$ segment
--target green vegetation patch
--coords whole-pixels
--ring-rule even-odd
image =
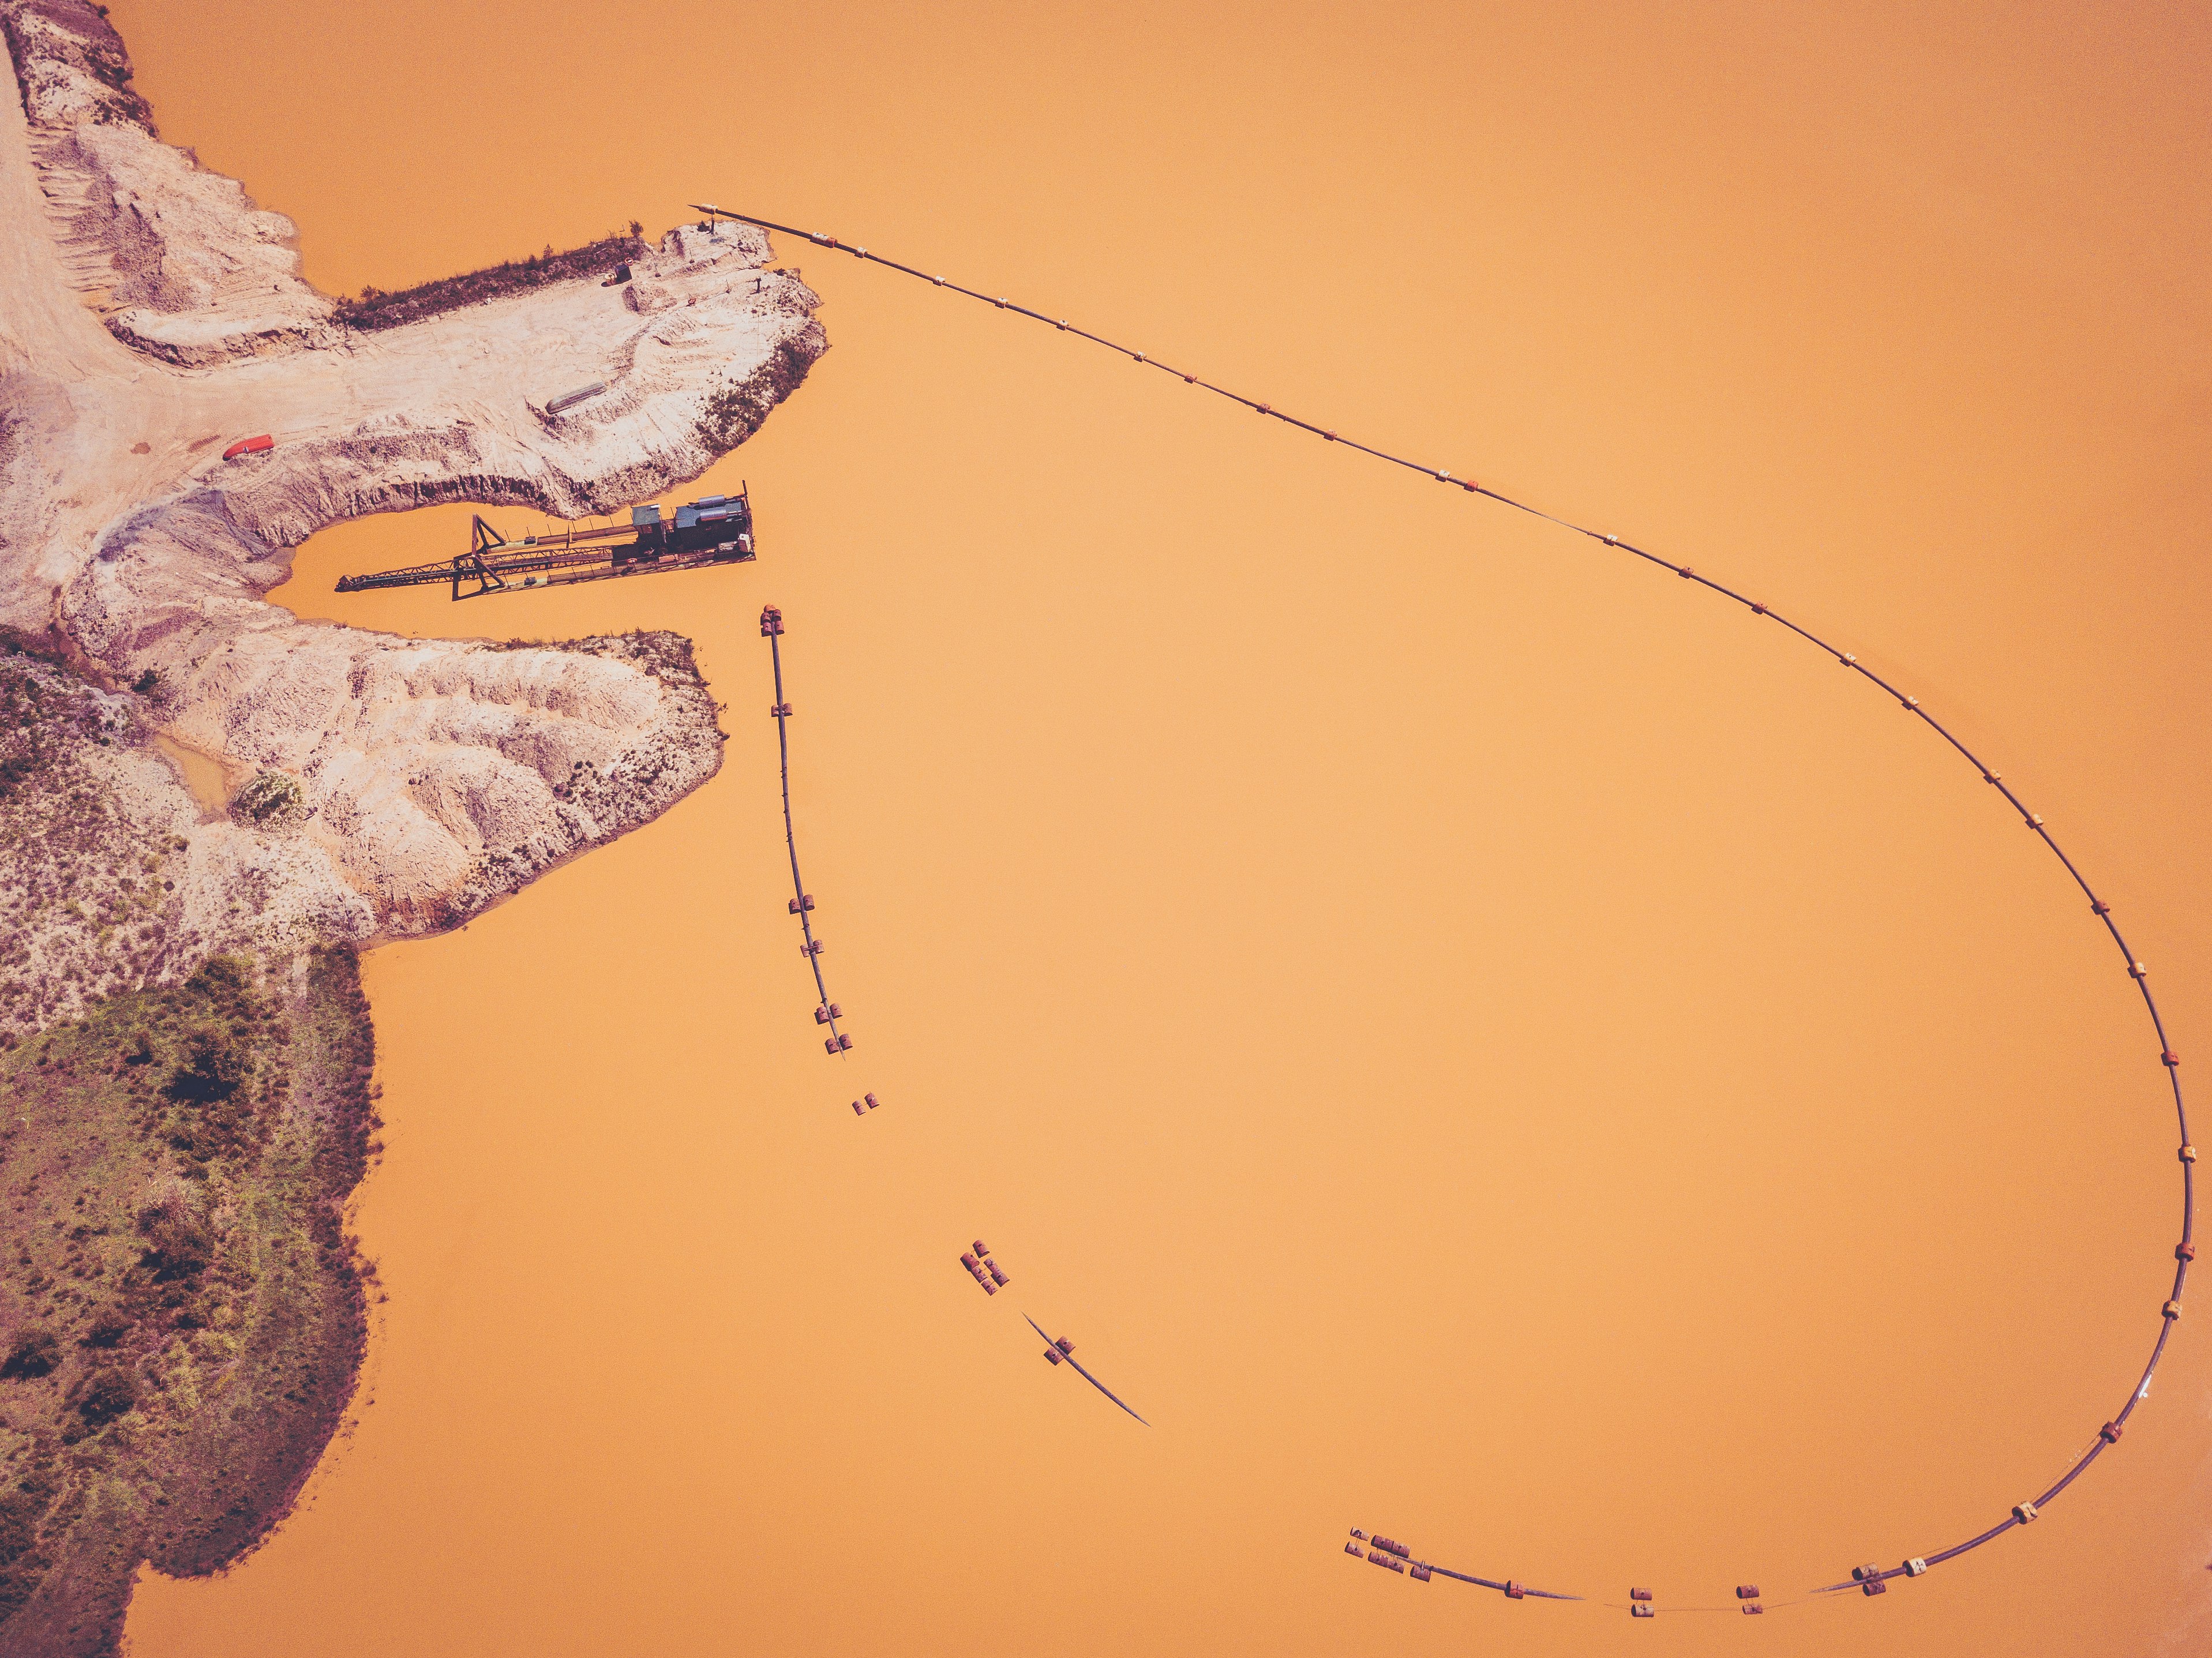
[[[642,257],[648,250],[635,222],[629,234],[611,236],[575,249],[556,253],[549,245],[542,253],[392,293],[366,287],[358,297],[340,299],[334,313],[336,321],[355,330],[373,331],[402,325],[448,311],[555,282],[584,277],[602,278],[624,262]]]
[[[709,395],[697,428],[702,441],[716,453],[725,453],[738,446],[760,428],[769,410],[801,384],[818,352],[807,349],[808,337],[817,333],[811,326],[801,338],[782,340],[763,370],[744,382],[720,384]]]
[[[303,815],[303,789],[299,779],[286,773],[265,770],[259,773],[234,796],[228,808],[233,820],[258,829],[274,829],[295,825]]]
[[[353,952],[341,948],[267,963],[212,957],[183,983],[111,997],[0,1056],[0,1651],[91,1655],[114,1651],[134,1570],[145,1559],[170,1574],[206,1574],[235,1558],[288,1509],[350,1399],[365,1331],[363,1268],[343,1228],[344,1205],[371,1155],[373,1041]]]

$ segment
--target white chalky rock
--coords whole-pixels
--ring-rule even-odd
[[[767,238],[749,228],[685,228],[621,249],[636,280],[609,288],[590,276],[507,283],[514,291],[374,331],[352,327],[299,276],[291,223],[155,137],[113,30],[82,0],[0,0],[22,98],[0,98],[0,624],[58,643],[113,690],[155,674],[152,722],[242,774],[268,769],[298,780],[301,811],[278,831],[216,824],[193,830],[195,880],[252,866],[268,914],[352,938],[425,932],[464,920],[554,863],[648,820],[714,773],[720,756],[712,702],[681,640],[661,635],[510,650],[471,641],[412,641],[301,621],[262,597],[289,574],[290,548],[343,518],[451,501],[521,506],[570,519],[611,513],[694,477],[748,436],[826,348],[811,293],[794,276],[765,270]],[[228,442],[266,431],[274,449],[226,464]],[[606,389],[550,415],[548,404],[596,381]]]

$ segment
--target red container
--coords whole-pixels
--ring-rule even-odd
[[[1516,1580],[1507,1580],[1504,1588],[1504,1592],[1509,1598],[1519,1599],[1525,1597],[1525,1588]]]
[[[1735,1589],[1735,1595],[1741,1600],[1755,1600],[1759,1599],[1760,1592],[1757,1585],[1738,1585]]]

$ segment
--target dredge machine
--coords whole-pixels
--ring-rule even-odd
[[[366,574],[342,576],[335,587],[339,593],[450,581],[453,599],[617,577],[751,561],[756,557],[749,492],[742,486],[738,496],[708,496],[676,508],[672,520],[665,519],[657,503],[632,508],[629,523],[507,540],[479,515],[473,517],[470,550],[453,559]]]

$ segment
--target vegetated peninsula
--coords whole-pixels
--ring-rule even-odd
[[[0,0],[17,98],[0,100],[0,1655],[112,1653],[137,1565],[204,1574],[234,1562],[286,1513],[349,1400],[365,1329],[362,1262],[345,1234],[345,1204],[374,1149],[374,1044],[355,963],[361,944],[453,927],[554,865],[647,822],[716,771],[722,737],[686,640],[659,633],[518,647],[405,639],[303,622],[264,601],[301,540],[339,519],[446,501],[520,506],[571,519],[614,511],[692,477],[747,437],[826,349],[812,295],[750,228],[680,227],[654,244],[630,234],[396,293],[335,301],[301,279],[290,223],[156,137],[119,38],[84,0]],[[218,758],[238,787],[211,822],[155,744],[161,737]],[[228,442],[264,432],[274,446],[225,461]]]

